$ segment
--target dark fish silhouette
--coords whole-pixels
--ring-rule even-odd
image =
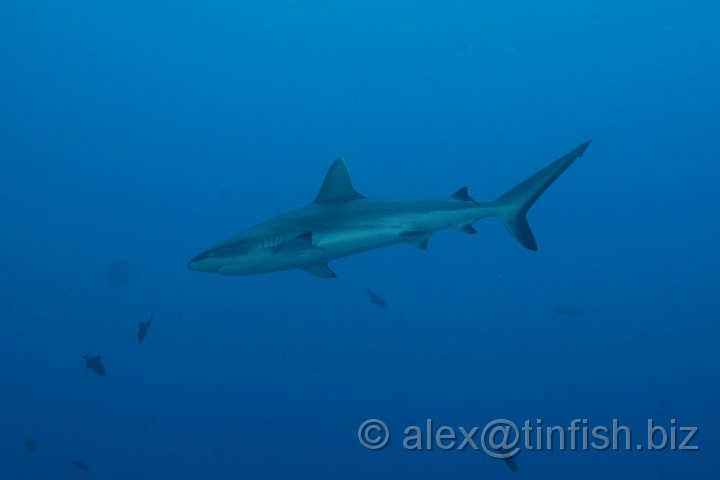
[[[556,314],[559,316],[565,316],[571,318],[578,318],[582,317],[584,313],[582,309],[578,307],[572,306],[557,306],[556,309]]]
[[[150,317],[147,321],[142,321],[138,323],[138,330],[137,337],[139,343],[143,343],[147,332],[152,323],[153,317],[152,313]]]
[[[366,292],[369,296],[369,299],[371,303],[376,305],[380,308],[384,309],[388,309],[388,306],[386,301],[376,293],[371,290],[366,290]]]
[[[515,460],[515,457],[519,454],[519,450],[518,452],[513,455],[514,456],[506,457],[503,459],[508,467],[511,471],[516,472],[517,470],[517,464]],[[508,454],[512,452],[513,451],[507,448],[500,448],[498,453]]]
[[[89,470],[89,466],[88,465],[84,460],[80,459],[77,460],[73,461],[72,460],[71,464],[76,470],[81,471],[85,471]]]
[[[35,440],[29,439],[27,439],[25,443],[25,445],[28,451],[32,453],[33,452],[37,449],[36,448],[37,444]]]
[[[101,356],[96,356],[90,357],[86,355],[81,355],[86,361],[86,369],[90,369],[98,375],[102,376],[106,376],[106,370],[101,360]]]

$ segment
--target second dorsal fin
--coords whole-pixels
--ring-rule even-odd
[[[477,203],[468,193],[468,188],[466,187],[462,187],[454,193],[454,194],[450,197],[461,201],[468,202]]]

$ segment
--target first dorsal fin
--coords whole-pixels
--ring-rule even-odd
[[[331,166],[326,175],[319,192],[314,201],[316,203],[340,203],[365,198],[353,188],[345,162],[342,158],[338,158]]]

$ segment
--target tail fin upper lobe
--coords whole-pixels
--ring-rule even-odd
[[[509,190],[496,200],[498,211],[496,216],[505,226],[512,235],[525,247],[533,251],[537,251],[537,244],[527,220],[527,212],[537,200],[545,191],[577,158],[581,157],[591,142],[587,141]]]

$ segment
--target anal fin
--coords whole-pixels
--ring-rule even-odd
[[[455,227],[455,229],[461,232],[468,234],[476,234],[477,230],[470,224],[464,224],[466,225],[462,225]]]

